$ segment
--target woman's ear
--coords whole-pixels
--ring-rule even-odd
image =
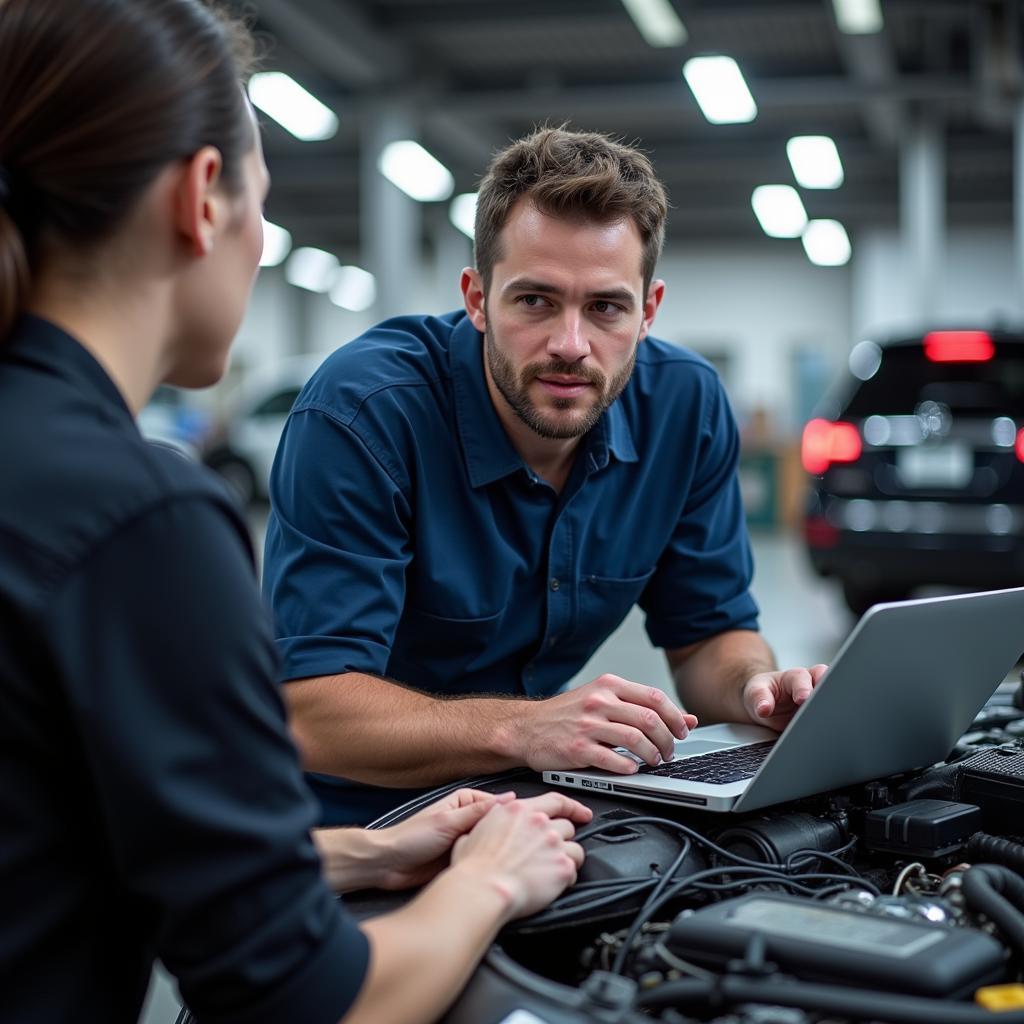
[[[183,164],[174,189],[174,212],[175,226],[195,256],[204,258],[212,249],[216,237],[228,215],[227,198],[219,188],[223,164],[221,154],[215,147],[207,146],[198,151]]]

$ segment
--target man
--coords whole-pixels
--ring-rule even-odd
[[[478,192],[475,268],[461,273],[464,313],[388,320],[332,355],[302,392],[287,423],[272,479],[264,578],[277,620],[293,730],[329,822],[365,822],[409,795],[396,791],[524,765],[537,769],[595,766],[629,774],[638,766],[613,748],[624,747],[651,764],[667,757],[697,721],[656,688],[606,675],[570,692],[558,692],[638,601],[652,642],[664,648],[684,705],[705,720],[753,720],[781,730],[825,668],[778,670],[756,627],[757,608],[747,589],[753,571],[736,477],[739,436],[714,369],[690,352],[647,337],[665,289],[654,277],[668,203],[646,157],[599,135],[544,128],[496,156]]]

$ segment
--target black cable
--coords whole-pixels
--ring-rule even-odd
[[[732,975],[708,980],[694,979],[668,981],[649,991],[639,993],[636,1006],[648,1009],[671,1007],[679,1008],[694,1004],[719,1008],[746,1003],[759,1003],[797,1008],[844,1019],[887,1022],[891,1024],[992,1024],[993,1012],[976,1006],[950,1001],[801,982],[789,977],[758,979]],[[1007,1011],[998,1013],[999,1024],[1024,1024],[1024,1011]]]

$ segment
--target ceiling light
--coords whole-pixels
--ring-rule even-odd
[[[264,219],[263,224],[263,233],[264,241],[262,255],[260,261],[260,267],[277,266],[282,262],[291,250],[292,242],[291,234],[285,229]]]
[[[460,231],[472,239],[475,233],[475,218],[477,203],[477,193],[464,193],[454,197],[449,208],[449,216],[452,224]]]
[[[754,189],[751,199],[753,210],[764,232],[771,237],[786,238],[800,237],[807,224],[807,215],[799,195],[795,189],[787,185],[764,185]]]
[[[653,47],[671,47],[684,45],[688,37],[686,28],[669,0],[622,0],[624,6],[639,31],[647,43]]]
[[[881,31],[883,27],[883,19],[879,0],[832,0],[835,17],[839,29],[846,34],[867,34]]]
[[[333,254],[315,248],[305,247],[294,250],[285,267],[285,277],[290,284],[319,293],[327,292],[331,286],[338,269],[338,260]]]
[[[410,140],[390,142],[382,151],[378,163],[379,170],[385,177],[413,199],[423,202],[444,200],[450,196],[454,188],[454,180],[449,170],[417,142]]]
[[[797,181],[802,187],[820,189],[835,189],[842,185],[844,178],[843,167],[834,141],[829,136],[795,136],[787,142],[787,154]]]
[[[840,222],[833,220],[811,220],[802,234],[802,241],[808,257],[813,263],[822,266],[841,266],[849,261],[851,254],[851,245],[846,230]]]
[[[282,72],[265,72],[255,74],[251,77],[248,90],[251,102],[301,141],[320,141],[334,136],[338,127],[338,119],[334,112],[290,77]]]
[[[341,266],[337,270],[330,292],[330,300],[338,306],[351,311],[360,312],[370,308],[376,300],[376,287],[374,275],[356,266]]]
[[[757,107],[738,66],[732,58],[726,56],[693,57],[683,66],[683,74],[707,120],[714,124],[750,122],[756,117]]]

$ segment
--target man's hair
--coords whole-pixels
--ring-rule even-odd
[[[486,290],[489,286],[494,266],[501,258],[499,236],[516,202],[525,197],[541,212],[554,217],[606,223],[630,217],[638,229],[643,244],[642,273],[646,294],[662,247],[668,205],[665,190],[656,176],[650,160],[641,152],[602,134],[567,130],[565,126],[540,128],[495,155],[480,185],[475,221],[475,260]]]

